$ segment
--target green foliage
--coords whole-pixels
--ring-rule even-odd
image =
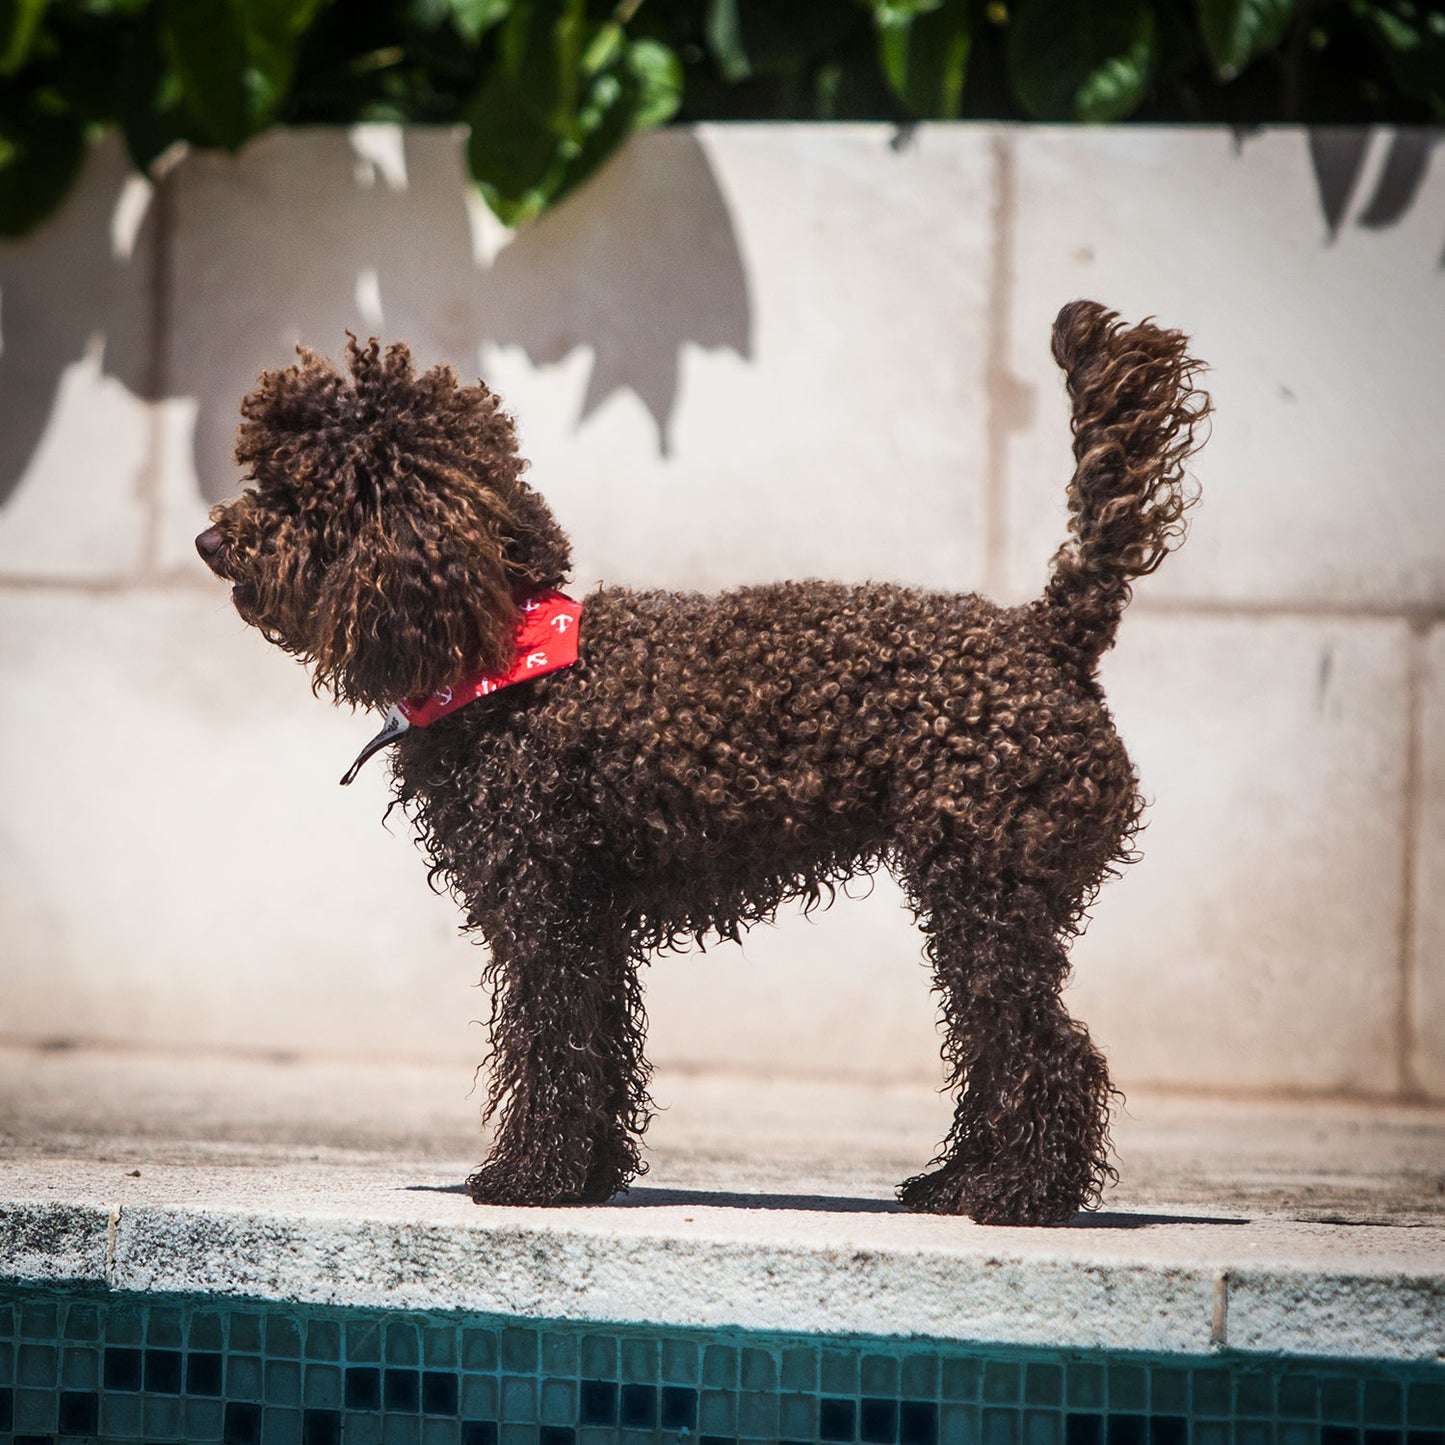
[[[12,76],[21,68],[28,56],[46,6],[46,0],[0,0],[0,76]]]
[[[1299,8],[1301,0],[1198,0],[1200,29],[1217,76],[1225,82],[1237,75],[1254,59],[1277,45],[1293,13]]]
[[[952,119],[960,114],[972,33],[971,7],[967,0],[870,0],[879,34],[879,55],[882,69],[895,95],[916,116]]]
[[[1445,10],[1433,0],[722,0],[0,0],[0,235],[17,236],[40,224],[64,199],[92,138],[118,128],[136,167],[149,172],[179,144],[236,151],[271,126],[387,121],[468,126],[467,158],[477,186],[504,222],[523,225],[581,185],[635,132],[680,119],[936,120],[961,117],[1075,122],[1154,121],[1437,123],[1445,120]]]
[[[1019,0],[1010,28],[1007,51],[1009,74],[1015,92],[1032,116],[1043,120],[1103,123],[1124,119],[1137,109],[1148,87],[1155,56],[1155,15],[1145,0],[1078,0],[1061,7],[1052,0]]]
[[[277,119],[294,76],[298,44],[326,0],[162,0],[160,34],[186,107],[200,132],[216,144],[233,151]]]

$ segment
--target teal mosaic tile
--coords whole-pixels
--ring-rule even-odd
[[[606,1327],[379,1310],[348,1310],[12,1290],[0,1303],[11,1334],[0,1342],[0,1445],[100,1440],[121,1445],[522,1445],[965,1445],[1445,1445],[1445,1367],[1222,1358],[1205,1363],[1042,1350],[986,1350],[939,1342],[828,1339],[721,1332]]]
[[[538,1356],[538,1336],[536,1330],[520,1328],[507,1328],[501,1332],[499,1344],[500,1361],[503,1369],[516,1372],[532,1372],[537,1368]]]
[[[905,1397],[914,1398],[935,1399],[939,1392],[939,1362],[935,1353],[923,1354],[914,1353],[907,1356],[901,1361],[900,1380],[900,1390]]]
[[[1105,1404],[1106,1372],[1101,1364],[1081,1362],[1070,1362],[1066,1368],[1066,1400],[1071,1409],[1082,1411],[1102,1411]]]
[[[342,1372],[338,1366],[314,1364],[308,1364],[305,1373],[303,1403],[308,1408],[320,1410],[339,1411],[342,1399]]]
[[[66,1307],[64,1321],[64,1336],[67,1340],[82,1341],[97,1341],[100,1337],[100,1312],[96,1307],[83,1304],[70,1304]]]
[[[1336,1378],[1325,1378],[1321,1385],[1321,1405],[1322,1417],[1326,1423],[1340,1425],[1353,1424],[1361,1418],[1361,1395],[1360,1382],[1354,1378]]]
[[[428,1368],[454,1368],[458,1358],[457,1331],[454,1326],[429,1326],[422,1333],[422,1360]]]
[[[894,1356],[875,1354],[867,1354],[861,1359],[859,1369],[861,1390],[865,1395],[878,1396],[896,1396],[899,1388],[899,1363]],[[746,1377],[743,1386],[747,1387]]]
[[[856,1352],[835,1348],[826,1347],[819,1350],[820,1391],[826,1395],[847,1395],[856,1394],[859,1388],[860,1362]]]
[[[100,1354],[98,1350],[87,1348],[78,1348],[71,1346],[62,1353],[60,1384],[65,1388],[74,1391],[93,1391],[98,1387],[100,1379]]]
[[[1061,1366],[1045,1363],[1032,1363],[1027,1366],[1025,1375],[1024,1398],[1026,1403],[1038,1406],[1058,1406],[1062,1404],[1063,1374]]]
[[[1154,1413],[1169,1416],[1186,1414],[1189,1407],[1189,1376],[1186,1370],[1161,1367],[1150,1371],[1150,1404]]]
[[[1424,1430],[1445,1430],[1445,1378],[1435,1383],[1416,1381],[1409,1385],[1406,1421],[1409,1426]]]
[[[384,1343],[387,1362],[391,1364],[414,1366],[420,1363],[420,1343],[416,1326],[408,1322],[394,1322],[386,1327]]]
[[[57,1383],[59,1352],[55,1346],[30,1343],[22,1343],[17,1353],[15,1371],[15,1381],[18,1385],[50,1389]]]
[[[617,1372],[617,1344],[615,1339],[606,1336],[588,1335],[581,1343],[581,1370],[583,1375],[592,1378],[615,1379]]]
[[[1061,1434],[1063,1419],[1058,1413],[1052,1411],[1030,1410],[1024,1415],[1023,1445],[1062,1445]]]
[[[682,1385],[695,1385],[700,1381],[701,1353],[698,1344],[691,1340],[663,1340],[660,1352],[661,1377],[666,1382]]]
[[[179,1349],[182,1343],[182,1312],[179,1308],[163,1307],[153,1307],[147,1313],[145,1336],[147,1345],[158,1348]]]
[[[780,1378],[783,1388],[813,1392],[818,1389],[818,1350],[812,1347],[784,1348],[781,1354]]]
[[[240,1352],[261,1353],[261,1332],[262,1322],[260,1317],[244,1312],[236,1312],[230,1316],[229,1325],[228,1343],[231,1350]],[[373,1321],[368,1321],[365,1327],[373,1333],[378,1332],[378,1325]]]
[[[192,1351],[218,1352],[224,1345],[223,1328],[223,1316],[212,1310],[199,1310],[192,1314],[188,1324],[187,1343]],[[329,1328],[338,1329],[333,1323]]]
[[[1273,1378],[1264,1372],[1242,1371],[1236,1374],[1234,1381],[1234,1413],[1236,1417],[1268,1417],[1273,1411]]]
[[[977,1408],[958,1405],[943,1405],[940,1410],[939,1445],[980,1445],[980,1423]]]
[[[1394,1380],[1365,1380],[1363,1393],[1364,1423],[1368,1426],[1398,1426],[1404,1423],[1403,1393],[1399,1384]]]
[[[990,1360],[984,1365],[982,1398],[986,1404],[1015,1404],[1021,1397],[1023,1371],[1018,1363],[1010,1361]]]
[[[705,1385],[726,1389],[735,1389],[737,1385],[738,1349],[728,1345],[709,1345],[704,1348],[702,1380]]]

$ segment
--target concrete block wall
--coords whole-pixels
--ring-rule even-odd
[[[1063,531],[1068,409],[1047,349],[1052,313],[1077,294],[1187,329],[1210,364],[1218,418],[1196,469],[1204,494],[1188,545],[1139,590],[1104,672],[1111,702],[1153,802],[1142,861],[1104,891],[1077,952],[1073,1004],[1108,1050],[1124,1085],[1445,1099],[1445,350],[1445,166],[1432,133],[924,127],[731,126],[668,131],[637,140],[593,186],[520,236],[503,232],[467,191],[455,134],[378,128],[274,134],[236,158],[190,156],[155,189],[128,177],[117,147],[96,150],[76,197],[37,237],[0,249],[0,1031],[24,1039],[475,1060],[479,957],[456,933],[454,905],[431,895],[401,820],[379,827],[387,790],[376,762],[347,793],[335,781],[372,726],[313,699],[299,668],[241,625],[190,549],[209,505],[237,487],[230,451],[237,404],[261,367],[286,363],[296,340],[335,354],[348,326],[489,379],[516,412],[533,476],[576,539],[577,581],[711,588],[787,575],[893,579],[1022,599],[1036,592]],[[648,979],[653,1058],[662,1065],[914,1080],[939,1077],[927,976],[895,887],[883,877],[812,921],[790,916],[735,947],[657,960]]]

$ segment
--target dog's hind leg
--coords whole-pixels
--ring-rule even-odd
[[[645,1169],[638,1137],[647,1127],[651,1105],[647,1090],[649,1069],[643,1055],[645,1024],[637,962],[624,932],[606,926],[604,917],[576,913],[519,931],[497,930],[486,980],[493,988],[488,1115],[498,1123],[490,1158],[466,1182],[476,1203],[526,1205],[605,1202]]]
[[[1069,970],[1061,933],[1038,890],[1026,886],[979,892],[976,873],[947,852],[909,879],[942,1003],[945,1062],[949,1083],[958,1092],[953,1124],[931,1171],[907,1180],[898,1191],[902,1203],[919,1212],[965,1214],[984,1224],[1057,1225],[1068,1221],[1078,1208],[1096,1206],[1104,1182],[1115,1175],[1109,1160],[1108,1122],[1112,1091],[1105,1062],[1083,1025],[1070,1017],[1059,996]]]

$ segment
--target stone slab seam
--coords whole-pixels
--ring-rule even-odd
[[[1398,1073],[1402,1098],[1420,1100],[1426,1097],[1420,1057],[1422,1043],[1416,950],[1422,947],[1418,926],[1420,880],[1417,871],[1426,844],[1422,834],[1426,823],[1422,795],[1426,769],[1425,705],[1428,663],[1428,625],[1422,618],[1411,619],[1407,644],[1406,699],[1406,750],[1403,781],[1401,934],[1399,956]]]

